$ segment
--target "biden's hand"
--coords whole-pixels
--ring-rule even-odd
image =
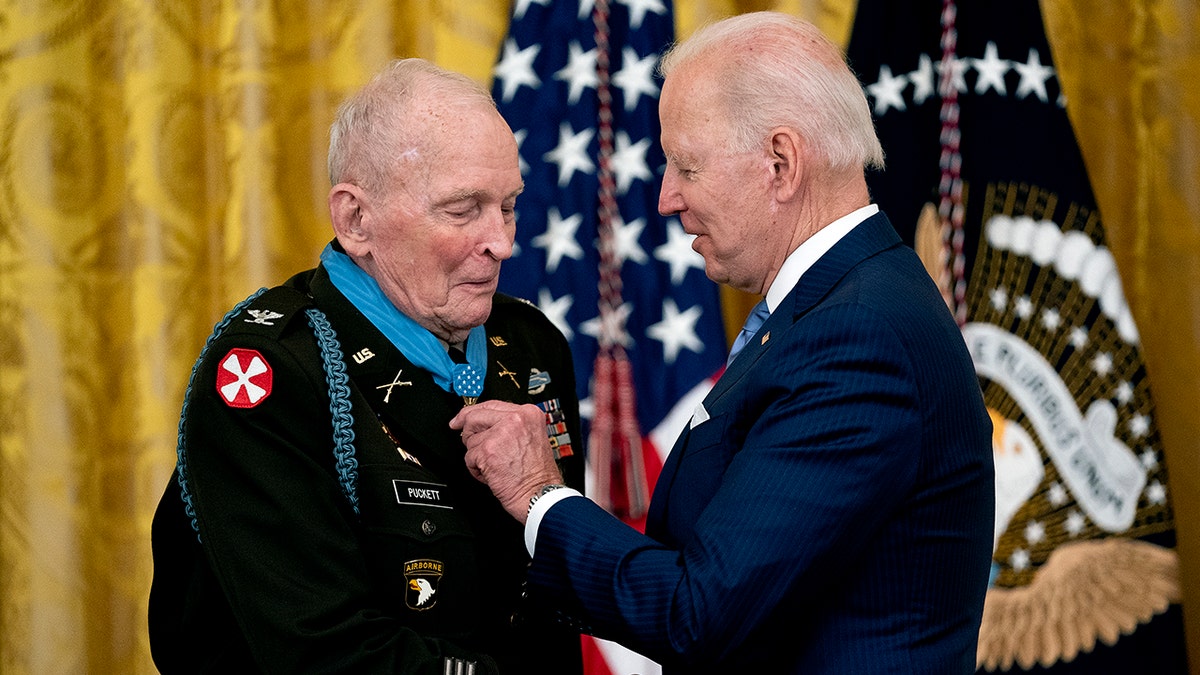
[[[499,401],[485,401],[474,405],[464,407],[450,422],[450,427],[461,431],[463,442],[467,449],[465,460],[468,469],[475,478],[486,484],[505,509],[523,525],[526,521],[530,500],[544,485],[563,483],[546,430],[545,415],[541,409],[531,404],[521,405]]]

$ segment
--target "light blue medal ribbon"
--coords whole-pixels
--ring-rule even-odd
[[[482,326],[473,327],[468,334],[465,352],[467,364],[457,364],[451,359],[443,345],[431,332],[397,309],[383,293],[374,279],[360,268],[346,255],[333,249],[332,245],[327,245],[320,256],[334,286],[413,364],[430,372],[436,384],[447,392],[452,390],[463,398],[467,405],[474,404],[482,392],[486,370],[486,333]]]

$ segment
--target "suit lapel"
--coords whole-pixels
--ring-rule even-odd
[[[808,270],[763,325],[756,337],[749,342],[718,380],[702,404],[709,414],[718,415],[724,407],[722,400],[780,340],[783,334],[831,292],[848,272],[862,261],[902,242],[887,217],[881,212],[866,219],[839,241]],[[685,428],[676,442],[660,474],[647,519],[647,533],[652,535],[665,527],[666,512],[675,476],[681,462],[686,461],[690,428]]]
[[[879,212],[863,221],[839,241],[808,270],[762,326],[757,336],[750,341],[713,387],[703,404],[710,412],[716,408],[720,399],[764,356],[772,349],[779,336],[826,297],[847,273],[861,261],[902,242],[884,213]]]

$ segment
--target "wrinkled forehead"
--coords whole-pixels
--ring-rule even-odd
[[[448,162],[463,162],[480,155],[511,151],[513,165],[517,165],[516,142],[506,122],[492,106],[472,102],[431,100],[422,102],[410,108],[399,123],[392,150],[397,170],[422,175]]]
[[[717,141],[712,135],[724,136],[729,127],[729,108],[721,90],[719,79],[712,71],[688,63],[674,71],[668,76],[661,91],[659,108],[664,146],[673,141],[695,136],[708,137],[710,141]]]
[[[516,141],[508,125],[494,109],[478,108],[471,109],[443,110],[424,120],[424,132],[418,142],[400,154],[404,157],[397,164],[396,186],[402,188],[410,197],[425,201],[457,200],[463,195],[474,195],[482,201],[503,200],[520,192],[523,186]]]
[[[407,108],[402,119],[398,120],[400,145],[426,153],[434,153],[447,148],[453,148],[468,142],[465,133],[477,130],[494,133],[501,127],[511,137],[511,131],[496,109],[485,101],[433,95],[418,97]]]
[[[660,108],[665,105],[671,107],[676,114],[691,111],[706,110],[723,114],[727,107],[724,103],[729,75],[721,60],[706,56],[700,56],[681,64],[666,76],[660,95]]]

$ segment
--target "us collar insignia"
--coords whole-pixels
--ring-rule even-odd
[[[516,373],[507,369],[501,362],[497,361],[496,362],[500,369],[496,374],[500,377],[508,377],[515,387],[520,388],[520,384],[516,379]]]
[[[387,384],[377,386],[376,389],[387,389],[383,400],[384,404],[389,402],[393,388],[399,386],[412,386],[412,381],[401,381],[400,377],[403,372],[401,368],[397,373],[393,381]]]

